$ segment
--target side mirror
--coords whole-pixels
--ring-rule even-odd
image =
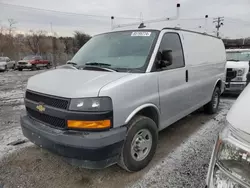
[[[162,67],[166,67],[172,65],[173,61],[172,50],[163,50],[161,53],[161,65]]]

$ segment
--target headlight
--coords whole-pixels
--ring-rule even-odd
[[[245,71],[245,69],[237,69],[237,76],[243,76],[243,75]]]
[[[220,134],[219,138],[217,141],[214,153],[211,160],[210,166],[210,170],[208,174],[208,184],[213,184],[213,188],[237,188],[250,187],[250,149],[249,145],[242,141],[235,135],[238,132],[234,132],[233,127],[232,130],[227,126]]]
[[[239,143],[234,143],[228,140],[226,141],[222,141],[220,145],[217,157],[217,163],[223,167],[224,168],[235,177],[241,181],[249,185],[250,187],[250,150],[249,150],[242,145],[242,146],[237,144]]]
[[[214,172],[213,183],[214,187],[219,188],[244,188],[244,187],[235,181],[230,178],[226,175],[216,166],[214,170]]]
[[[107,97],[98,97],[96,98],[88,98],[76,99],[72,99],[69,108],[69,110],[76,111],[96,112],[111,111],[112,109],[112,102],[111,98]]]

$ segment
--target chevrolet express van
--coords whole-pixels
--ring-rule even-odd
[[[216,113],[220,100],[220,96],[224,89],[226,56],[224,45],[221,39],[206,34],[174,28],[164,28],[162,29],[141,29],[117,31],[96,35],[82,47],[68,64],[58,69],[39,74],[30,78],[27,84],[27,90],[25,94],[25,104],[27,113],[21,117],[21,123],[23,134],[33,143],[64,157],[72,164],[88,168],[103,168],[117,163],[127,171],[138,171],[146,167],[153,157],[157,148],[158,132],[203,106],[208,114]]]
[[[240,93],[243,91],[247,84],[247,75],[249,71],[250,53],[250,49],[230,49],[226,50],[227,59],[226,68],[226,83],[225,92],[228,93]]]
[[[207,178],[207,182],[208,188],[250,188],[250,128],[249,124],[250,120],[249,113],[248,104],[250,104],[250,86],[249,84],[241,94],[232,107],[226,117],[227,122],[226,126],[220,134],[215,144],[211,159],[208,173]]]

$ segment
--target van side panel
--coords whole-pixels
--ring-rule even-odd
[[[189,86],[193,94],[187,97],[187,99],[193,101],[195,104],[192,105],[199,105],[200,107],[205,104],[211,100],[212,95],[216,82],[219,80],[225,81],[225,69],[226,59],[225,48],[223,43],[220,39],[213,37],[205,35],[190,32],[182,31],[183,39],[184,54],[185,58],[186,66],[188,70],[189,74]]]
[[[117,127],[125,125],[128,118],[134,112],[142,106],[145,106],[145,104],[150,105],[157,107],[159,112],[159,97],[157,77],[158,75],[155,73],[145,73],[141,74],[132,74],[128,76],[118,79],[118,80],[107,85],[102,88],[99,93],[99,96],[108,96],[112,98],[113,106],[113,117],[114,117],[113,121],[114,127]]]

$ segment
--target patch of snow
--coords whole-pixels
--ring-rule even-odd
[[[0,160],[4,157],[20,149],[28,146],[32,144],[30,142],[26,142],[26,143],[15,146],[8,145],[8,144],[17,140],[22,139],[23,141],[23,139],[27,140],[23,135],[21,129],[21,127],[13,127],[13,128],[3,131],[0,132]]]

